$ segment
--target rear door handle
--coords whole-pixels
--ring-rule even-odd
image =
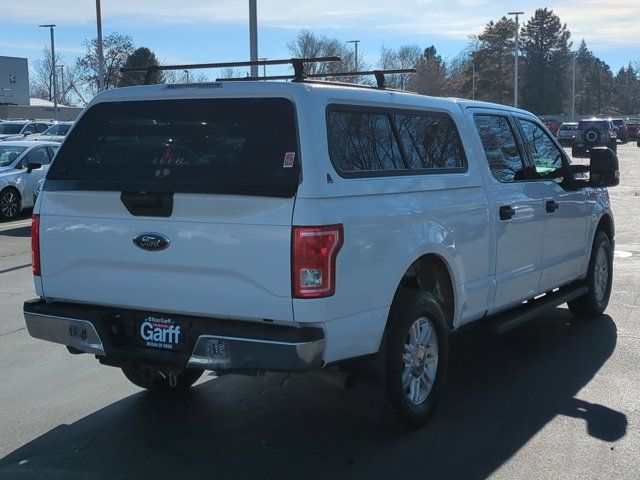
[[[515,209],[508,205],[503,205],[505,206],[500,206],[499,210],[500,220],[508,220],[512,218],[516,211]]]
[[[546,212],[549,213],[554,213],[558,210],[559,206],[559,204],[552,200],[550,200],[546,202]]]

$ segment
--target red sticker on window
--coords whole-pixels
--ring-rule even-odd
[[[295,152],[289,152],[285,153],[283,164],[283,168],[289,168],[293,167],[295,158]]]

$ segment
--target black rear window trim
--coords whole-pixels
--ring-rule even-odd
[[[42,190],[51,192],[62,191],[84,191],[117,192],[129,191],[162,193],[167,192],[178,194],[202,194],[235,195],[284,198],[292,198],[296,196],[298,186],[285,186],[235,185],[231,186],[227,185],[205,183],[201,184],[170,182],[163,183],[145,182],[111,181],[47,179],[43,184]]]
[[[468,158],[462,137],[455,121],[448,112],[429,109],[403,108],[368,106],[340,103],[332,103],[326,106],[325,115],[327,138],[327,148],[330,160],[334,169],[339,176],[345,179],[370,178],[393,177],[408,177],[424,175],[464,174],[468,172],[469,165]],[[329,115],[333,112],[358,113],[372,113],[387,116],[391,126],[391,115],[417,115],[426,116],[430,114],[436,114],[446,117],[451,121],[460,140],[465,163],[465,167],[433,169],[409,169],[364,171],[355,171],[351,172],[340,170],[331,156],[330,142]],[[394,137],[405,165],[407,164],[406,154],[396,131],[392,128]]]

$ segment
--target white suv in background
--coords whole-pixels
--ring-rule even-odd
[[[608,149],[593,149],[590,167],[574,165],[542,123],[529,112],[499,105],[316,82],[245,82],[125,87],[100,93],[85,110],[62,145],[35,206],[32,233],[35,289],[39,298],[25,303],[24,312],[30,335],[66,345],[71,353],[93,353],[102,364],[119,367],[134,384],[156,390],[187,389],[206,371],[252,374],[268,371],[334,370],[356,360],[377,365],[388,418],[407,428],[423,425],[433,410],[445,384],[451,331],[476,321],[500,333],[565,302],[578,317],[594,317],[605,311],[611,290],[614,224],[606,188],[618,184],[617,157]]]

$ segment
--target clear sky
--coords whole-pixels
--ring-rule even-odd
[[[410,42],[425,47],[433,44],[445,58],[452,58],[467,44],[469,35],[479,33],[489,20],[497,19],[508,11],[525,11],[524,20],[528,19],[536,8],[547,7],[553,9],[567,25],[576,45],[584,38],[591,49],[612,67],[613,72],[632,61],[640,60],[640,0],[542,0],[289,0],[258,0],[259,32],[259,57],[280,58],[289,56],[286,45],[303,27],[342,40],[360,39],[361,57],[371,64],[376,64],[381,45],[396,47]],[[152,49],[163,63],[182,63],[248,60],[248,0],[102,0],[103,26],[104,35],[114,31],[131,36],[137,46],[146,46]],[[83,50],[82,40],[96,35],[95,2],[91,0],[0,0],[0,55],[27,57],[32,61],[40,57],[42,48],[49,43],[48,31],[36,27],[42,23],[56,23],[56,48],[70,64]]]

